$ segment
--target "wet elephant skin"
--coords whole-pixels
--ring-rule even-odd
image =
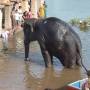
[[[40,46],[41,52],[44,59],[45,65],[47,68],[48,66],[49,61],[51,61],[51,64],[53,64],[53,56],[57,57],[59,59],[63,66],[68,67],[66,68],[71,68],[76,65],[80,65],[81,53],[81,47],[82,49],[81,41],[77,33],[65,22],[60,19],[59,19],[55,17],[48,17],[50,18],[42,19],[35,19],[25,20],[23,25],[24,37],[25,54],[25,59],[26,61],[29,56],[29,46],[30,42],[34,41],[38,41],[38,42]]]

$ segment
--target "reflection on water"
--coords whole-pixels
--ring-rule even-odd
[[[19,32],[16,36],[10,39],[9,48],[9,50],[7,54],[2,54],[0,51],[0,90],[34,90],[44,90],[45,88],[49,88],[59,90],[58,88],[59,88],[67,84],[68,83],[87,77],[87,76],[84,69],[80,67],[81,68],[77,67],[74,69],[65,69],[61,64],[58,59],[57,60],[54,56],[54,63],[53,67],[47,68],[44,67],[44,61],[41,54],[39,46],[37,43],[38,42],[33,42],[30,47],[30,52],[31,61],[25,62],[24,61],[24,54],[23,37],[23,33],[21,32]],[[90,64],[89,66],[90,60],[89,61],[90,56],[89,54],[90,48],[89,50],[90,40],[90,32],[89,28],[86,32],[79,30],[75,27],[73,27],[74,29],[79,35],[82,41],[83,49],[83,61],[87,68],[90,69]]]
[[[72,70],[66,69],[61,68],[63,69],[59,69],[59,71],[56,69],[55,71],[54,67],[53,67],[46,69],[43,67],[34,65],[34,66],[30,64],[31,63],[25,63],[25,80],[26,84],[25,82],[26,87],[33,88],[30,90],[45,90],[43,89],[48,87],[49,88],[54,88],[52,89],[58,88],[64,85],[66,85],[66,84],[75,80],[77,80],[81,78],[81,72],[79,68],[77,69]],[[71,73],[72,71],[73,75]],[[33,68],[31,67],[33,66]]]

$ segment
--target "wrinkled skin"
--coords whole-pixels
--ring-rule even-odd
[[[74,66],[75,65],[80,65],[81,53],[81,47],[82,49],[81,42],[79,36],[75,32],[68,24],[63,21],[59,19],[54,17],[49,17],[51,18],[41,19],[39,20],[35,19],[25,20],[23,25],[24,37],[25,53],[25,55],[26,61],[29,55],[29,45],[31,41],[38,41],[38,42],[40,46],[41,52],[44,59],[45,65],[47,67],[48,67],[48,63],[50,60],[52,65],[53,63],[53,56],[57,57],[59,59],[63,66],[68,67],[66,68],[70,68]]]

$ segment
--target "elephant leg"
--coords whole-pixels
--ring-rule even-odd
[[[68,52],[65,52],[63,58],[64,62],[64,66],[67,68],[73,68],[76,64],[76,55],[72,54],[74,53],[69,52],[69,55]]]
[[[74,43],[68,43],[68,47],[66,51],[66,56],[65,54],[66,60],[65,59],[66,62],[66,67],[69,68],[74,68],[76,64],[76,53],[77,53],[76,49],[75,42],[71,41]],[[71,45],[72,45],[72,46],[71,47]]]
[[[53,66],[53,56],[51,55],[50,54],[51,58],[51,63]]]
[[[57,57],[63,66],[65,66],[64,59],[63,57],[59,56]]]
[[[63,52],[59,51],[60,52],[55,55],[58,59],[59,59],[63,66],[65,66],[67,68],[71,68],[72,67],[75,60],[73,60],[72,55],[69,51],[69,55],[67,51]]]
[[[76,63],[76,58],[70,59],[70,57],[68,61],[67,59],[68,63],[66,66],[68,68],[74,68],[76,64],[75,61]]]
[[[60,49],[59,52],[55,53],[55,57],[57,57],[62,65],[65,66],[65,60],[64,62],[65,58],[64,54]]]
[[[77,60],[76,56],[77,58],[76,54],[71,54],[68,59],[67,61],[68,61],[67,67],[70,68],[74,68],[76,64],[76,58]],[[70,58],[70,56],[71,56],[71,57]]]
[[[28,44],[25,40],[24,42],[25,52],[25,58],[26,62],[29,56],[29,41]]]
[[[82,58],[81,57],[79,53],[77,53],[76,56],[76,65],[81,66],[80,62]]]
[[[44,58],[45,66],[46,67],[48,67],[49,62],[51,57],[50,56],[47,50],[41,50],[43,58]]]
[[[76,47],[76,65],[81,66],[80,62],[82,59],[81,51],[78,45]]]
[[[52,66],[53,64],[53,56],[51,52],[49,51],[48,51],[50,56],[51,62]]]
[[[51,62],[51,57],[47,49],[46,50],[46,45],[45,47],[44,43],[40,42],[39,45],[40,43],[41,52],[44,59],[46,69],[48,66],[50,60]]]

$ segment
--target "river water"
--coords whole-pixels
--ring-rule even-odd
[[[37,42],[32,42],[30,46],[30,53],[29,55],[31,59],[30,62],[24,62],[24,54],[23,37],[23,32],[21,31],[17,33],[15,37],[11,37],[9,41],[9,48],[8,52],[4,53],[5,52],[0,51],[0,90],[43,90],[46,88],[50,88],[53,90],[61,90],[60,88],[74,81],[87,77],[85,70],[81,67],[77,67],[74,69],[67,69],[63,67],[59,61],[59,60],[54,57],[54,63],[53,67],[47,68],[47,70],[44,66],[44,61],[41,54],[39,46]],[[68,0],[68,2],[65,2],[66,8],[62,9],[65,0],[57,0],[57,1],[61,3],[56,3],[56,0],[51,1],[53,0],[48,0],[47,3],[48,4],[47,13],[48,16],[52,16],[50,15],[56,16],[62,19],[67,21],[74,16],[78,16],[82,18],[89,16],[89,12],[86,13],[88,15],[83,14],[82,16],[79,11],[71,14],[70,10],[69,12],[68,13],[67,8],[68,6],[71,10],[70,5],[73,6],[75,3],[75,7],[76,5],[76,1],[78,2],[77,5],[81,5],[82,6],[80,3],[81,0],[73,0],[75,2],[70,3],[72,0]],[[86,67],[86,68],[90,70],[90,47],[90,28],[84,29],[80,29],[76,27],[73,26],[72,28],[74,28],[75,32],[80,36],[82,43],[83,62]],[[61,8],[60,13],[57,12],[59,5]],[[83,6],[85,2],[86,4],[88,3],[84,0],[83,0],[83,4]],[[87,8],[89,8],[90,6],[89,2],[88,0],[89,7],[87,4]],[[2,46],[0,43],[0,49]],[[80,14],[76,15],[74,15],[78,13]],[[52,4],[49,3],[52,2]],[[53,12],[54,10],[55,12],[55,13]],[[65,10],[64,12],[62,11]],[[1,42],[1,38],[0,41]],[[50,5],[52,6],[49,6]],[[79,7],[78,8],[76,7],[78,9]]]
[[[47,68],[47,70],[44,66],[44,61],[41,54],[39,46],[37,42],[32,42],[30,46],[30,55],[31,61],[25,62],[24,61],[24,54],[23,37],[23,32],[21,31],[17,33],[15,37],[11,38],[9,41],[9,48],[8,52],[5,52],[5,53],[1,51],[0,54],[0,90],[34,90],[44,90],[46,88],[51,88],[53,90],[62,90],[60,88],[71,82],[87,77],[85,70],[81,67],[77,67],[74,69],[67,69],[63,67],[59,61],[59,60],[54,57],[54,63],[53,67]],[[89,49],[90,41],[90,29],[88,29],[80,30],[79,28],[75,27],[73,27],[76,32],[77,32],[81,39],[83,48],[83,61],[86,68],[90,70],[90,62],[89,57],[90,59],[90,52],[89,54],[90,48]]]
[[[83,19],[87,17],[90,17],[90,11],[89,13],[90,5],[90,0],[67,0],[69,1],[65,0],[46,0],[47,6],[47,16],[55,16],[60,18],[66,21],[67,21],[73,18],[78,18]]]

